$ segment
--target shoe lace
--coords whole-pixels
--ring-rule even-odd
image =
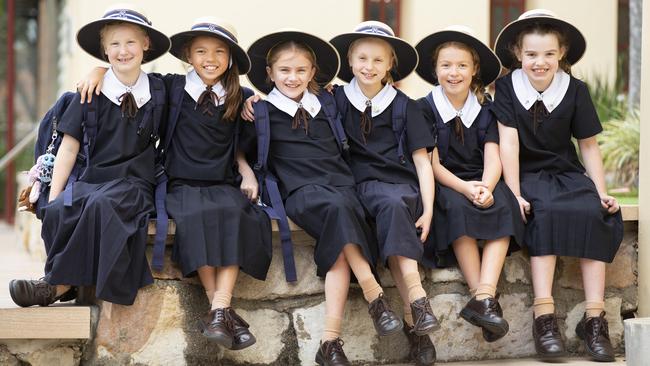
[[[593,325],[591,328],[592,333],[592,337],[593,339],[597,339],[599,335],[602,335],[609,339],[608,328],[608,323],[606,319],[602,316],[597,316],[599,317],[594,317],[591,321]]]
[[[547,332],[551,332],[554,334],[559,333],[559,328],[557,322],[556,322],[554,317],[550,317],[545,318],[543,322],[541,322],[542,334]]]
[[[39,281],[31,281],[34,286],[34,292],[36,297],[44,299],[44,303],[45,301],[47,306],[49,303],[48,301],[56,296],[56,287],[50,285],[42,279],[37,280]]]
[[[383,293],[381,293],[377,299],[370,304],[369,311],[372,314],[380,314],[386,311],[387,309],[387,304],[385,298],[383,297]]]
[[[424,321],[424,317],[428,314],[432,314],[433,312],[429,302],[426,298],[425,301],[416,301],[411,304],[415,308],[413,314],[414,316],[417,312],[417,319],[414,319],[414,328],[418,328],[421,322]]]
[[[328,354],[343,354],[344,356],[343,348],[344,342],[341,338],[337,338],[327,343],[326,342],[325,353]]]
[[[235,322],[228,309],[221,308],[215,310],[215,314],[213,319],[210,324],[210,326],[216,326],[222,323],[229,329],[234,329]]]

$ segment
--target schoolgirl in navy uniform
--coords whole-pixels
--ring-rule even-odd
[[[317,95],[321,92],[319,85],[325,85],[335,77],[339,67],[339,56],[331,44],[311,34],[294,30],[282,30],[262,37],[250,46],[248,53],[252,61],[252,68],[248,75],[250,81],[259,90],[268,95],[268,99],[257,103],[267,103],[270,123],[270,144],[268,156],[269,169],[278,179],[287,214],[292,220],[316,240],[314,256],[318,277],[325,277],[325,324],[320,346],[314,359],[320,365],[349,365],[341,338],[341,324],[349,286],[351,268],[368,302],[371,316],[378,334],[382,336],[397,332],[403,327],[400,319],[391,311],[373,272],[376,250],[372,232],[366,221],[364,210],[354,191],[354,178],[340,151],[324,110]]]
[[[244,157],[243,151],[250,150],[255,138],[254,124],[239,120],[243,95],[238,76],[250,70],[250,61],[245,51],[238,45],[235,29],[228,23],[213,17],[203,17],[195,20],[189,30],[171,36],[171,54],[193,67],[186,75],[167,74],[163,76],[168,92],[170,105],[176,105],[180,110],[177,121],[172,121],[171,113],[162,141],[164,152],[164,166],[169,179],[166,207],[169,214],[176,222],[176,231],[172,259],[179,263],[185,277],[198,274],[212,308],[199,324],[203,335],[228,349],[239,350],[254,344],[257,340],[248,330],[248,325],[230,305],[240,268],[256,279],[265,280],[271,259],[271,225],[265,213],[249,201],[257,199],[258,183],[252,170]],[[171,90],[182,87],[180,101]],[[96,78],[91,76],[89,87],[91,95]],[[237,189],[237,169],[242,180]]]
[[[485,87],[498,77],[501,65],[496,55],[474,35],[470,28],[463,26],[451,26],[426,37],[415,46],[421,61],[415,71],[425,80],[434,85],[432,92],[418,100],[433,131],[437,136],[438,146],[433,152],[432,162],[436,183],[436,195],[433,229],[436,246],[424,254],[429,258],[446,255],[451,247],[473,296],[460,313],[463,318],[482,329],[485,341],[492,342],[504,336],[509,328],[496,297],[496,287],[512,237],[521,242],[524,230],[516,198],[501,179],[501,162],[499,158],[499,140],[496,119],[490,109],[491,103],[485,95]],[[485,240],[481,259],[477,239]],[[438,133],[435,126],[441,126],[447,133]],[[445,144],[445,152],[439,148]]]
[[[423,243],[428,235],[433,213],[433,176],[428,151],[434,147],[433,137],[421,110],[412,99],[407,102],[405,127],[406,141],[404,162],[398,155],[398,141],[393,131],[392,111],[398,91],[391,85],[413,72],[419,58],[414,48],[404,41],[394,36],[392,29],[382,22],[368,21],[358,25],[352,33],[347,33],[334,37],[331,41],[343,57],[338,77],[350,84],[335,89],[335,93],[344,93],[346,98],[338,98],[348,105],[338,105],[339,109],[347,111],[344,117],[344,127],[350,143],[349,163],[357,185],[357,194],[371,217],[375,220],[381,261],[388,264],[403,301],[406,322],[405,331],[409,338],[412,348],[411,356],[418,359],[420,363],[429,364],[435,362],[435,350],[427,334],[439,326],[421,283],[417,265],[423,254]]]
[[[10,295],[19,306],[37,305],[46,306],[58,300],[74,299],[74,286],[96,286],[96,296],[103,300],[119,304],[129,305],[133,303],[139,288],[151,284],[153,280],[145,254],[148,220],[154,209],[153,196],[155,147],[153,138],[154,116],[153,85],[157,80],[142,71],[140,66],[164,54],[169,48],[170,42],[166,36],[153,28],[143,12],[127,4],[107,8],[102,18],[85,25],[77,32],[77,40],[82,49],[102,61],[108,61],[111,65],[96,105],[97,123],[96,137],[91,146],[88,166],[76,182],[66,188],[66,183],[84,142],[83,113],[80,96],[76,95],[57,126],[58,131],[64,135],[56,157],[48,205],[44,206],[41,235],[45,243],[47,255],[44,280],[13,280],[10,284]],[[64,200],[65,195],[71,195],[71,207],[65,207]]]
[[[558,18],[548,10],[536,9],[525,13],[502,30],[497,39],[495,49],[502,62],[511,72],[497,81],[494,110],[498,119],[501,142],[501,156],[505,181],[518,199],[522,216],[527,223],[524,240],[530,254],[534,296],[534,316],[533,335],[538,356],[546,358],[563,356],[565,349],[554,312],[552,289],[555,266],[557,256],[579,257],[586,300],[586,313],[576,328],[576,334],[585,339],[585,348],[591,357],[599,361],[614,361],[614,353],[609,338],[604,309],[604,296],[606,264],[612,261],[622,240],[623,224],[617,200],[607,194],[601,155],[596,137],[602,128],[585,83],[570,75],[570,67],[582,57],[586,46],[585,38],[576,27]],[[576,138],[584,166],[578,158],[571,137]]]

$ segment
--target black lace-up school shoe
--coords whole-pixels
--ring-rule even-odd
[[[233,337],[234,321],[230,313],[229,308],[219,308],[210,311],[204,320],[204,323],[200,332],[207,338],[228,349],[232,349],[234,336]]]
[[[43,306],[47,306],[57,301],[69,301],[75,299],[76,295],[76,288],[72,287],[66,292],[60,296],[56,296],[56,285],[51,285],[42,279],[37,280],[11,280],[9,284],[9,289],[11,297],[14,303],[22,307],[27,307],[35,305]]]
[[[336,339],[324,342],[321,342],[317,353],[315,357],[315,361],[318,365],[323,366],[347,366],[351,365],[344,352],[342,346],[343,348],[344,343],[341,338],[336,338]]]
[[[533,328],[533,335],[536,351],[539,357],[543,359],[563,357],[566,356],[566,349],[560,333],[555,314],[546,314],[534,319]]]
[[[489,342],[495,341],[506,335],[509,329],[509,324],[502,316],[502,311],[497,299],[492,297],[480,300],[473,297],[460,312],[461,317],[473,325],[483,328],[484,339]]]
[[[368,308],[376,330],[379,336],[386,336],[397,332],[403,328],[403,324],[401,320],[390,308],[382,292],[378,298],[374,300],[369,304]]]
[[[248,347],[256,343],[256,339],[254,335],[249,331],[249,324],[242,318],[238,315],[231,306],[228,310],[233,321],[233,327],[232,331],[233,335],[232,350],[240,350]]]
[[[416,335],[413,331],[413,327],[408,326],[404,321],[404,333],[406,334],[410,347],[409,355],[411,360],[414,361],[416,366],[430,366],[435,364],[436,358],[436,350],[429,336],[428,335],[420,336]]]
[[[576,327],[576,333],[580,339],[583,339],[586,351],[594,360],[602,362],[611,362],[615,361],[614,352],[609,336],[608,327],[608,323],[604,316],[606,315],[604,311],[597,317],[586,318],[586,313]]]
[[[422,336],[440,328],[440,325],[437,319],[433,313],[429,301],[425,296],[416,300],[410,304],[411,309],[414,322],[413,331],[417,336]]]

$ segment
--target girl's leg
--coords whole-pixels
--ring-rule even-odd
[[[419,274],[417,261],[410,258],[399,256],[394,256],[394,260],[389,257],[389,264],[391,268],[398,267],[401,274],[400,278],[404,283],[399,285],[404,287],[406,291],[406,296],[410,305],[413,322],[413,332],[419,336],[423,336],[439,327],[439,323],[433,313],[426,293],[422,285]],[[396,284],[399,284],[399,280],[396,280]]]
[[[598,317],[604,309],[604,300],[605,282],[606,264],[605,262],[583,258],[579,260],[582,274],[586,303],[586,317]]]
[[[536,318],[542,315],[554,313],[554,303],[552,295],[552,290],[556,261],[557,257],[553,255],[549,255],[545,256],[533,256],[530,258],[534,297],[534,317]]]
[[[413,320],[412,313],[409,300],[408,299],[408,290],[404,282],[403,276],[396,256],[390,256],[388,259],[389,264],[389,268],[394,282],[398,290],[403,303],[404,320],[409,327],[413,327]]]
[[[467,236],[462,236],[454,241],[452,245],[453,249],[459,265],[459,267],[467,283],[469,288],[474,290],[478,288],[480,282],[481,270],[481,261],[477,244],[475,239]]]
[[[70,291],[71,286],[67,285],[56,285],[56,295],[57,297],[62,295],[66,293],[69,289]]]
[[[422,286],[418,269],[417,261],[410,258],[399,256],[394,256],[393,263],[397,265],[402,276],[401,277],[406,288],[408,301],[411,303],[423,297],[426,297],[426,293]],[[390,257],[389,259],[389,265],[391,264]],[[391,268],[396,266],[391,265]]]
[[[346,244],[343,249],[343,255],[344,259],[349,265],[358,281],[359,284],[362,289],[365,300],[370,303],[378,297],[384,291],[376,280],[369,264],[361,251],[360,246],[353,244]]]
[[[239,267],[235,264],[230,266],[220,267],[216,268],[216,273],[214,279],[215,287],[212,302],[212,309],[221,308],[226,308],[230,307],[233,291],[239,271]]]
[[[215,291],[216,283],[215,279],[217,271],[215,267],[207,266],[203,266],[199,268],[198,267],[197,271],[200,281],[204,288],[207,297],[209,302],[211,303]]]
[[[335,263],[326,274],[325,281],[325,326],[321,340],[324,342],[334,340],[340,337],[341,333],[341,324],[344,312],[345,304],[347,300],[350,280],[350,270],[349,265],[344,254],[342,252]]]
[[[486,242],[485,246],[483,250],[483,255],[480,268],[480,280],[477,289],[476,297],[478,301],[490,297],[495,297],[497,284],[502,270],[509,245],[510,237],[505,237]]]

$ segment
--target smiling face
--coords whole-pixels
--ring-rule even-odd
[[[101,39],[105,54],[114,71],[118,75],[129,75],[139,71],[144,56],[144,52],[149,49],[149,39],[143,29],[139,26],[126,23],[112,25],[108,25],[101,30]]]
[[[228,68],[230,57],[230,50],[227,43],[217,38],[209,36],[198,36],[193,39],[187,50],[187,59],[202,80],[207,85],[214,85],[220,80]]]
[[[389,72],[394,65],[394,53],[391,46],[384,40],[374,37],[369,37],[357,40],[351,44],[348,54],[348,60],[353,74],[361,88],[375,89],[381,88],[388,78]]]
[[[540,92],[546,90],[550,85],[555,74],[559,70],[560,61],[563,57],[565,53],[565,49],[561,46],[557,36],[553,33],[539,34],[541,33],[530,33],[523,36],[521,43],[521,47],[516,50],[517,59],[521,62],[522,69],[535,89]]]
[[[464,102],[467,97],[471,87],[473,78],[476,74],[478,70],[473,55],[467,48],[452,44],[450,45],[443,45],[437,52],[437,57],[435,57],[435,73],[440,84],[449,99]]]
[[[269,60],[266,70],[271,81],[280,92],[289,98],[298,101],[302,98],[304,91],[308,88],[316,73],[316,68],[309,53],[296,47],[281,47],[282,49],[276,51],[272,51]]]

